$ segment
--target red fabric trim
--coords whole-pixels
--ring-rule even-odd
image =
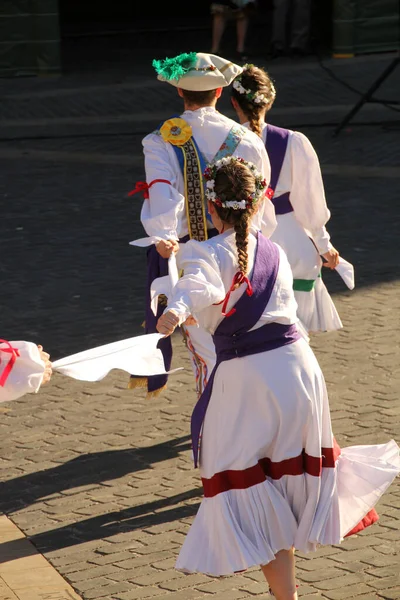
[[[132,196],[139,192],[142,192],[145,199],[149,199],[149,189],[156,183],[165,183],[171,185],[171,183],[169,180],[161,179],[155,179],[148,184],[144,181],[140,181],[136,182],[135,187],[133,190],[128,193],[128,196]]]
[[[379,520],[379,516],[375,509],[370,510],[365,517],[348,533],[347,533],[345,537],[349,537],[350,536],[358,533],[375,523]]]
[[[340,449],[336,444],[337,448],[322,448],[321,453],[321,457],[316,457],[306,454],[304,450],[301,455],[275,463],[268,458],[260,459],[256,465],[243,470],[228,470],[215,474],[210,478],[202,478],[205,497],[212,497],[226,491],[233,489],[246,489],[263,482],[268,477],[272,479],[277,480],[286,475],[300,475],[305,473],[317,477],[321,476],[322,468],[334,468],[337,458],[340,453]]]

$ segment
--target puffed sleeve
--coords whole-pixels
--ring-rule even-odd
[[[36,393],[39,389],[44,376],[45,366],[41,358],[40,352],[35,343],[23,341],[10,341],[8,344],[2,341],[0,345],[0,376],[1,380],[0,389],[0,402],[15,400],[29,393]],[[10,362],[11,358],[10,348],[16,352],[15,362]]]
[[[200,311],[214,304],[219,303],[225,298],[225,289],[221,276],[218,258],[213,247],[205,242],[199,242],[192,240],[181,247],[177,257],[178,267],[183,270],[183,275],[173,289],[168,301],[167,311],[173,309],[180,317],[180,323],[184,322],[190,315],[194,315]]]
[[[303,133],[293,131],[290,144],[292,171],[292,186],[290,194],[290,198],[296,218],[311,236],[320,253],[325,254],[331,246],[329,234],[325,226],[330,218],[330,212],[327,207],[320,165],[317,155],[309,139]]]
[[[269,238],[275,230],[277,223],[274,205],[266,196],[260,203],[260,206],[257,212],[252,219],[254,227],[262,232],[265,237]],[[271,176],[271,168],[269,158],[264,143],[261,138],[254,134],[257,141],[255,144],[259,158],[259,163],[256,165],[258,169],[269,186]]]
[[[149,198],[144,200],[141,213],[141,222],[148,236],[154,236],[166,239],[178,239],[181,226],[181,219],[184,197],[178,190],[179,183],[178,179],[179,165],[176,157],[168,146],[158,134],[150,134],[144,138],[142,143],[145,163],[146,180],[148,185],[156,180],[161,179],[170,183],[157,182],[150,186],[149,193]]]

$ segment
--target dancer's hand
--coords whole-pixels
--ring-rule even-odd
[[[197,320],[196,319],[193,315],[190,315],[186,320],[184,323],[184,325],[189,326],[197,326],[198,324]]]
[[[47,383],[50,379],[52,374],[52,364],[49,359],[50,355],[46,352],[44,352],[42,345],[38,345],[41,360],[43,361],[45,365],[45,369],[43,378],[42,383],[43,384]]]
[[[158,332],[166,336],[166,337],[172,334],[177,326],[179,325],[179,318],[174,311],[170,310],[163,314],[158,320],[156,328]]]
[[[157,242],[156,247],[157,252],[164,258],[167,259],[171,256],[172,253],[174,253],[178,252],[179,248],[179,243],[175,240],[161,240]]]
[[[339,252],[333,247],[325,253],[325,254],[322,255],[326,262],[323,263],[323,266],[331,269],[335,269],[339,263]]]

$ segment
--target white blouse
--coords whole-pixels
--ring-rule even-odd
[[[293,207],[295,218],[310,236],[321,254],[326,253],[331,246],[330,241],[330,236],[325,227],[331,215],[326,203],[323,181],[318,157],[309,139],[302,133],[295,131],[290,131],[286,153],[276,188],[275,195],[277,197],[290,191],[290,201]],[[267,134],[267,124],[263,123],[262,139],[265,146]],[[243,125],[249,127],[248,122]]]
[[[148,236],[154,236],[166,239],[173,239],[180,238],[188,234],[186,211],[184,207],[184,179],[174,150],[170,144],[165,142],[159,134],[151,133],[144,138],[142,143],[145,161],[146,180],[148,184],[157,179],[167,180],[171,183],[156,183],[149,189],[149,198],[144,200],[141,213],[141,222]],[[238,123],[221,114],[214,107],[206,107],[193,111],[186,111],[180,116],[191,126],[193,136],[206,160],[211,161],[217,153],[233,125]],[[268,182],[270,181],[270,165],[265,146],[260,138],[250,130],[240,142],[233,155],[239,156],[254,164]],[[260,211],[254,219],[255,226],[263,231],[264,235],[269,237],[277,226],[274,208],[271,202],[265,201],[264,206],[260,205]],[[213,228],[210,222],[208,228]]]
[[[200,326],[213,333],[223,318],[221,304],[232,284],[233,278],[238,269],[238,263],[234,230],[230,229],[225,232],[205,242],[199,242],[192,240],[181,246],[177,256],[178,267],[185,272],[173,289],[169,298],[167,310],[173,309],[179,315],[181,324],[191,315],[195,316]],[[292,287],[293,283],[292,272],[285,254],[281,248],[277,246],[280,253],[280,261],[277,279],[270,299],[259,321],[254,328],[260,327],[267,322],[276,322],[284,324],[290,324],[299,322],[296,315],[297,307]],[[251,277],[257,243],[254,231],[249,236],[248,246],[249,272]],[[247,289],[244,284],[231,293],[227,308],[228,312]]]

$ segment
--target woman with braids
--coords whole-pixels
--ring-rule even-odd
[[[170,294],[167,308],[157,323],[158,332],[168,336],[191,315],[212,334],[216,351],[216,365],[192,414],[191,431],[195,467],[199,461],[204,493],[204,498],[177,559],[176,568],[185,573],[201,572],[213,576],[229,575],[259,564],[277,600],[297,600],[294,559],[294,549],[309,553],[320,544],[337,544],[346,536],[377,520],[373,506],[400,471],[399,448],[393,439],[388,444],[337,449],[332,433],[327,393],[323,375],[309,344],[299,335],[291,270],[284,251],[253,228],[251,218],[265,192],[265,183],[252,164],[231,156],[212,164],[206,170],[208,209],[218,235],[206,241],[189,241],[178,251],[177,260],[184,273]]]
[[[321,266],[336,269],[340,261],[352,270],[351,265],[339,257],[339,253],[330,242],[330,237],[325,226],[330,217],[325,198],[324,188],[318,158],[308,138],[301,133],[273,126],[264,122],[276,96],[275,88],[268,74],[261,68],[250,64],[244,66],[243,71],[232,84],[231,101],[241,123],[263,138],[271,164],[271,174],[270,193],[277,217],[278,224],[271,239],[283,247],[286,253],[293,272],[295,297],[298,305],[298,316],[308,331],[312,332],[342,329],[342,323],[334,304],[321,277]]]

